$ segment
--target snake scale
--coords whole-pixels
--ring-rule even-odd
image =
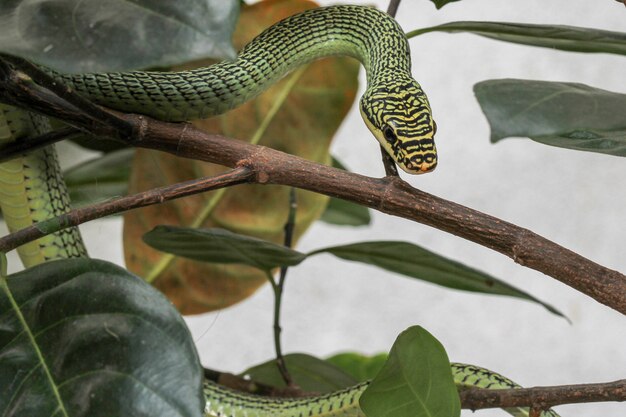
[[[385,13],[370,7],[354,6],[335,6],[312,9],[290,17],[268,28],[245,47],[234,61],[225,61],[206,68],[180,72],[146,72],[142,71],[82,74],[61,74],[42,66],[53,77],[96,103],[122,111],[140,113],[167,121],[183,121],[221,114],[255,97],[293,69],[318,58],[335,55],[350,55],[362,62],[367,74],[367,87],[360,101],[360,109],[364,122],[384,149],[405,172],[417,174],[431,171],[438,164],[434,138],[436,127],[426,95],[411,75],[410,53],[406,37],[396,21]],[[46,148],[0,164],[0,207],[10,230],[16,230],[66,211],[69,202],[53,148]],[[206,415],[217,417],[265,417],[360,416],[358,399],[367,386],[367,382],[327,395],[297,399],[266,398],[234,392],[207,379],[205,383]],[[26,267],[57,258],[87,256],[80,235],[76,229],[68,229],[19,248],[19,253]],[[50,129],[46,118],[0,103],[0,145],[46,132]],[[506,388],[519,387],[515,383],[493,372],[470,365],[452,364],[452,371],[458,387]],[[507,409],[514,416],[528,416],[526,408]],[[553,411],[545,411],[543,417],[556,417]]]

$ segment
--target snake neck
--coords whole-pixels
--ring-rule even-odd
[[[235,66],[251,67],[251,72],[257,70],[253,67],[261,62],[263,66],[268,66],[271,72],[276,75],[269,84],[300,65],[325,57],[339,55],[350,56],[360,61],[366,70],[368,85],[394,78],[401,74],[410,76],[410,56],[408,43],[402,30],[394,19],[385,12],[369,7],[344,5],[312,9],[290,17],[267,29],[246,46],[239,56]],[[260,73],[269,72],[262,67]]]
[[[335,6],[323,8],[315,8],[290,17],[267,29],[259,35],[242,50],[235,61],[225,61],[209,67],[180,72],[141,72],[64,75],[54,74],[82,94],[102,105],[123,111],[143,113],[163,120],[178,121],[208,117],[220,114],[238,106],[258,95],[296,67],[323,57],[338,55],[351,56],[361,61],[367,72],[368,87],[388,80],[410,74],[409,48],[404,34],[395,20],[385,13],[374,8],[359,6]]]

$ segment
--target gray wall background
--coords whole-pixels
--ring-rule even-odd
[[[307,352],[321,357],[345,350],[372,354],[388,350],[399,332],[416,323],[425,327],[445,345],[451,360],[472,363],[496,370],[527,386],[609,381],[626,377],[626,318],[551,278],[518,265],[502,255],[434,229],[374,212],[371,228],[339,228],[317,223],[302,240],[298,249],[309,250],[323,246],[369,240],[407,240],[487,272],[552,303],[572,320],[572,324],[545,311],[542,307],[524,301],[457,292],[396,276],[371,267],[339,261],[329,256],[316,257],[289,272],[283,314],[283,340],[285,352]],[[428,93],[438,124],[439,168],[431,175],[404,178],[416,187],[530,229],[609,268],[625,271],[626,195],[620,183],[626,176],[626,163],[622,158],[550,148],[525,139],[512,139],[491,146],[488,126],[472,94],[473,83],[492,78],[519,78],[579,82],[624,94],[624,58],[602,54],[584,55],[502,43],[470,35],[429,34],[411,40],[415,76]],[[626,8],[611,0],[527,0],[523,2],[479,0],[457,2],[437,12],[429,1],[403,1],[397,18],[405,30],[458,20],[480,20],[562,24],[624,31]],[[266,286],[249,300],[220,312],[187,318],[203,362],[208,367],[236,372],[272,357],[272,293]],[[333,152],[354,171],[373,176],[383,175],[378,150],[354,108],[334,141]],[[82,229],[91,253],[122,265],[120,220],[109,219],[87,224]],[[626,414],[625,404],[606,403],[558,407],[563,416],[621,417]],[[87,156],[64,144],[60,150],[67,165]],[[504,416],[501,410],[480,411],[481,416]],[[359,142],[360,153],[351,149],[353,141]],[[385,9],[387,1],[369,1]]]

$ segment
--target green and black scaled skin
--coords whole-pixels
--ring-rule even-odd
[[[0,164],[0,210],[10,231],[14,232],[37,223],[63,214],[68,211],[70,206],[68,193],[62,177],[55,148],[47,147],[20,156]],[[73,257],[86,257],[87,254],[78,228],[73,227],[62,230],[21,246],[17,249],[24,265],[28,267],[54,259]],[[0,103],[0,146],[16,141],[21,141],[50,131],[49,121],[45,117]]]
[[[368,386],[370,382],[364,382],[348,388],[330,393],[312,397],[294,398],[272,398],[238,392],[222,386],[207,378],[204,387],[206,401],[205,412],[205,417],[357,417],[365,417],[359,405],[359,400],[362,394]],[[498,389],[521,388],[518,384],[499,374],[477,366],[459,363],[451,363],[451,369],[454,381],[458,389],[480,388],[485,389]],[[515,417],[529,417],[529,408],[520,407],[504,409]],[[560,417],[553,410],[541,412],[541,417]]]
[[[290,17],[268,28],[247,45],[235,60],[222,62],[209,67],[179,72],[147,72],[141,71],[92,74],[52,74],[81,94],[102,105],[122,111],[141,113],[166,121],[181,121],[204,118],[220,114],[234,108],[255,97],[295,68],[319,58],[336,55],[352,56],[362,62],[367,74],[367,88],[360,101],[360,110],[366,124],[383,147],[406,173],[419,174],[436,168],[437,160],[434,138],[435,127],[427,97],[412,76],[410,54],[407,39],[396,21],[385,13],[374,8],[359,6],[334,6],[312,9]]]

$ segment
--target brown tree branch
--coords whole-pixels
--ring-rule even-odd
[[[47,115],[60,118],[73,126],[101,136],[108,136],[138,147],[161,150],[179,156],[206,161],[235,168],[246,167],[254,174],[250,181],[262,184],[279,184],[305,189],[354,202],[388,214],[412,220],[464,238],[509,256],[517,263],[544,273],[588,295],[598,301],[626,315],[626,275],[597,264],[526,229],[413,188],[398,177],[372,178],[347,172],[315,163],[268,148],[204,132],[187,124],[166,123],[139,115],[125,115],[111,110],[112,115],[123,119],[133,127],[131,136],[88,119],[75,107],[14,75],[3,73],[0,65],[0,99],[21,103]]]
[[[545,410],[557,405],[580,403],[601,402],[626,402],[626,379],[607,383],[584,384],[542,387],[507,389],[486,389],[474,388],[460,390],[460,395],[462,407],[473,410],[491,408],[526,407],[531,407],[537,410]]]
[[[256,182],[263,184],[278,184],[292,186],[347,200],[393,215],[422,223],[464,238],[495,250],[512,258],[515,262],[547,274],[626,315],[626,277],[619,272],[603,267],[528,230],[488,215],[413,188],[398,177],[372,178],[321,165],[271,149],[216,135],[211,135],[189,126],[170,124],[135,115],[127,115],[127,120],[132,121],[139,133],[134,142],[135,146],[161,150],[178,155],[233,167],[246,166],[256,173]]]

